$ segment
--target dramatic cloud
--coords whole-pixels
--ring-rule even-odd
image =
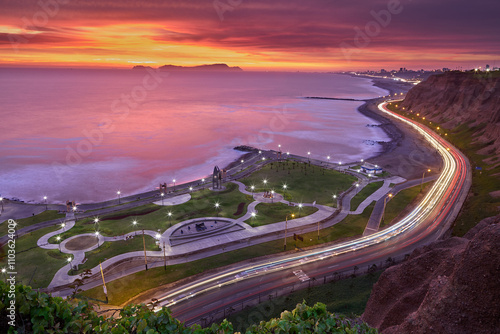
[[[403,65],[407,67],[470,66],[495,62],[500,54],[499,20],[500,2],[492,0],[471,1],[465,0],[403,0],[360,0],[355,2],[346,0],[285,0],[263,1],[252,0],[118,1],[48,0],[1,0],[0,5],[0,63],[7,65],[59,65],[80,63],[85,66],[128,66],[132,63],[165,64],[197,64],[217,61],[250,68],[306,69],[331,70]],[[110,57],[102,59],[103,54]]]

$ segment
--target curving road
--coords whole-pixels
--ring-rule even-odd
[[[390,111],[386,107],[387,103],[381,103],[379,107],[380,111],[412,126],[436,149],[443,159],[443,169],[433,186],[416,208],[400,221],[384,230],[350,241],[339,244],[326,246],[303,252],[282,255],[255,263],[237,266],[190,283],[156,296],[158,306],[168,306],[175,317],[188,323],[196,322],[218,309],[231,306],[254,295],[260,295],[287,285],[298,279],[294,271],[300,270],[310,277],[324,277],[356,266],[360,268],[384,261],[389,257],[395,257],[410,253],[413,249],[438,239],[448,230],[456,217],[471,185],[471,175],[470,166],[463,154],[427,127]]]

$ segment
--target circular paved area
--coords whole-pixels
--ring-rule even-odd
[[[277,203],[283,200],[283,196],[281,194],[275,193],[274,194],[273,198],[270,198],[264,197],[264,192],[260,193],[255,193],[253,197],[256,200],[260,202],[267,203]]]
[[[83,236],[71,239],[65,245],[66,249],[74,251],[87,249],[97,244],[97,238],[93,236],[90,236],[86,235],[88,236]]]

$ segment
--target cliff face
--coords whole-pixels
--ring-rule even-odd
[[[455,237],[426,246],[414,251],[406,262],[386,270],[375,284],[362,319],[370,325],[379,329],[382,334],[464,333],[500,333],[500,243],[500,216],[484,219],[462,238]]]
[[[477,153],[500,156],[500,75],[496,73],[447,72],[443,74],[432,76],[409,91],[401,106],[433,121],[437,122],[450,129],[460,125],[465,124],[470,127],[477,127],[474,139],[487,145]]]

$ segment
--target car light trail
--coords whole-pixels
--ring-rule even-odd
[[[323,260],[328,258],[355,251],[381,243],[395,237],[400,236],[420,225],[425,226],[428,233],[439,226],[446,218],[456,201],[464,183],[467,170],[466,161],[460,153],[442,138],[428,128],[405,117],[392,112],[386,108],[387,102],[378,105],[380,111],[409,125],[419,132],[432,147],[436,149],[443,159],[443,167],[440,176],[418,205],[405,217],[393,225],[379,232],[350,241],[305,252],[300,255],[287,256],[286,258],[249,265],[244,265],[210,276],[173,290],[166,295],[158,299],[156,310],[163,306],[168,307],[201,294],[247,279],[268,273]],[[420,234],[417,238],[424,238]]]

